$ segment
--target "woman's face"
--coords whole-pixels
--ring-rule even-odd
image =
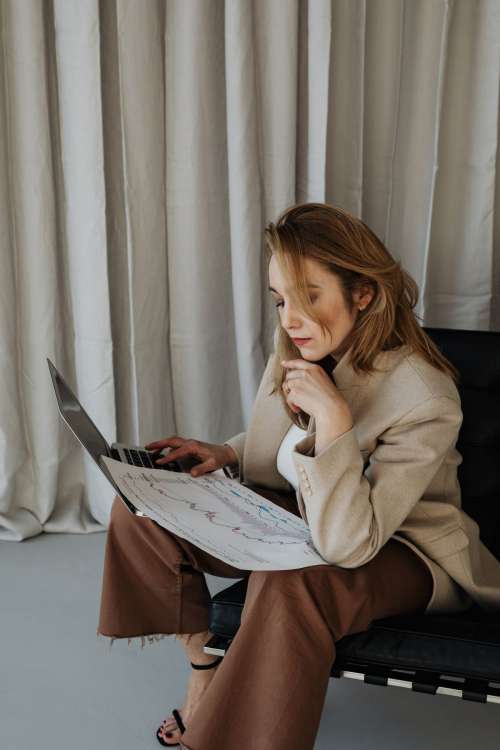
[[[311,302],[316,312],[329,331],[331,339],[321,329],[317,323],[301,314],[290,298],[286,280],[281,273],[274,254],[269,263],[269,287],[278,308],[281,325],[292,339],[299,338],[308,339],[304,341],[294,341],[304,359],[310,361],[318,361],[330,354],[338,361],[347,347],[347,338],[353,327],[359,311],[358,306],[365,307],[373,295],[368,289],[363,295],[356,292],[353,296],[356,304],[351,315],[343,299],[339,278],[334,274],[326,270],[317,262],[306,257],[304,264]]]

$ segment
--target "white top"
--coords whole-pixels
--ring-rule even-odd
[[[288,480],[293,487],[297,489],[299,484],[295,466],[292,460],[292,452],[296,444],[306,436],[308,430],[300,428],[293,423],[285,435],[278,451],[277,458],[277,470],[284,478]]]

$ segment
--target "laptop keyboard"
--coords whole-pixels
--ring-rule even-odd
[[[182,472],[183,470],[182,465],[176,459],[163,465],[157,465],[154,460],[165,455],[161,451],[151,451],[151,452],[121,447],[129,464],[140,467],[159,469],[164,469],[171,471]],[[119,453],[116,448],[111,448],[111,456],[117,460],[122,461]]]
[[[152,457],[159,455],[153,452],[141,451],[133,449],[122,448],[122,449],[126,456],[129,464],[141,467],[154,468],[161,468],[153,462]],[[112,457],[118,460],[121,460],[118,450],[114,448],[111,448]]]

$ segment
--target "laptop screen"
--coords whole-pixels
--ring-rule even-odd
[[[51,361],[47,359],[57,399],[60,412],[62,416],[77,438],[100,466],[99,457],[104,455],[110,456],[110,449],[107,442],[83,408],[78,400]]]

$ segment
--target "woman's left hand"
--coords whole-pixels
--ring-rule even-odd
[[[301,359],[294,359],[280,362],[288,370],[283,386],[284,395],[291,409],[297,413],[300,409],[311,416],[317,421],[327,413],[335,414],[341,412],[345,413],[346,407],[349,411],[349,406],[333,382],[320,365]]]

